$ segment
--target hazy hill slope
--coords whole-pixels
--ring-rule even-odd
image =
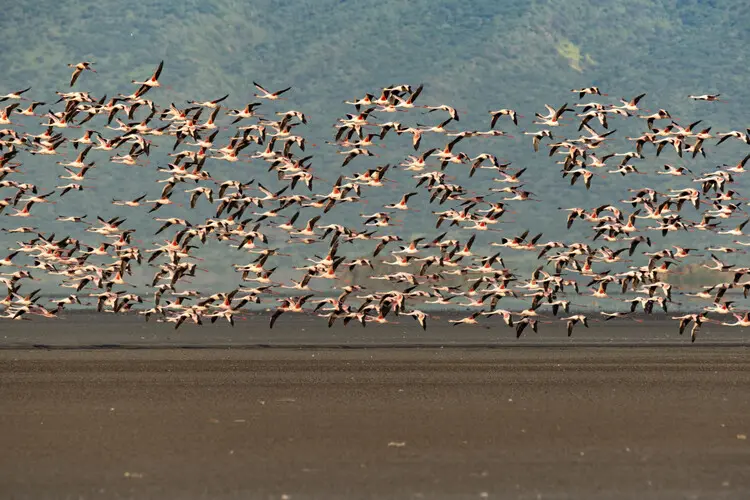
[[[332,105],[329,98],[341,99],[344,93],[361,91],[393,80],[422,81],[432,85],[435,99],[452,99],[458,106],[483,105],[489,95],[523,108],[557,96],[560,89],[579,84],[598,84],[616,93],[655,92],[663,99],[680,99],[688,92],[731,89],[733,97],[748,97],[743,68],[750,15],[740,2],[716,2],[692,0],[572,1],[479,0],[471,2],[448,0],[383,1],[377,5],[361,0],[323,0],[290,2],[219,0],[212,2],[154,0],[132,4],[107,0],[91,4],[71,0],[9,4],[0,23],[7,43],[1,57],[5,71],[4,86],[32,83],[41,90],[55,90],[66,73],[60,63],[85,58],[96,60],[102,70],[107,69],[113,80],[96,82],[102,86],[141,75],[162,58],[169,60],[167,77],[177,91],[185,94],[230,92],[239,99],[248,97],[250,80],[261,79],[271,84],[294,84],[301,101],[321,110]]]

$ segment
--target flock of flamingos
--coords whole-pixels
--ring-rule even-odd
[[[425,105],[421,86],[394,85],[349,101],[353,111],[336,122],[332,144],[341,155],[341,176],[334,182],[323,182],[316,174],[301,130],[309,122],[303,112],[278,107],[289,88],[268,90],[256,83],[256,99],[240,109],[224,108],[227,97],[159,107],[150,99],[159,86],[163,63],[143,81],[133,81],[133,93],[107,99],[71,88],[95,71],[90,61],[69,65],[73,70],[69,92],[58,92],[58,112],[45,103],[29,100],[30,88],[0,96],[0,174],[2,230],[14,240],[0,264],[7,292],[2,318],[22,320],[37,316],[57,319],[66,307],[81,303],[81,297],[93,298],[99,312],[134,313],[179,326],[241,317],[250,303],[270,303],[270,326],[284,323],[283,313],[305,313],[349,325],[392,322],[399,316],[410,317],[427,329],[429,304],[469,308],[471,315],[450,321],[456,325],[508,325],[520,337],[527,327],[560,321],[570,336],[575,326],[615,318],[636,319],[642,312],[667,311],[676,294],[702,300],[691,313],[675,317],[681,335],[690,325],[693,342],[701,325],[710,322],[742,327],[750,326],[750,313],[737,311],[726,291],[750,291],[749,268],[727,264],[723,254],[743,251],[746,219],[735,183],[750,155],[733,165],[723,165],[700,173],[669,164],[648,173],[639,164],[647,154],[672,158],[673,165],[685,157],[707,156],[703,145],[737,141],[750,145],[750,130],[714,133],[695,124],[682,126],[664,109],[649,113],[640,107],[645,94],[613,104],[595,102],[605,95],[596,87],[573,89],[574,105],[550,106],[532,122],[537,130],[523,131],[533,149],[557,158],[563,180],[589,190],[598,175],[641,180],[640,174],[673,176],[685,180],[682,187],[665,190],[629,187],[625,198],[602,206],[561,208],[569,226],[589,224],[590,239],[582,241],[543,241],[538,233],[512,234],[501,227],[505,214],[522,212],[526,203],[539,199],[523,185],[532,176],[487,152],[471,158],[460,146],[471,140],[504,140],[499,125],[515,129],[524,117],[509,108],[489,111],[486,130],[459,130],[462,112],[446,104]],[[37,206],[71,200],[88,187],[89,172],[117,168],[152,168],[146,159],[155,146],[168,151],[171,163],[158,167],[162,194],[113,201],[123,215],[108,219],[56,213],[57,237],[33,227]],[[210,295],[189,288],[199,269],[197,255],[209,239],[229,246],[244,263],[225,263],[236,271],[238,285]],[[668,276],[692,257],[725,281],[692,291],[674,290]],[[406,241],[397,233],[425,228],[394,227],[420,196],[432,208],[435,236]],[[125,221],[132,210],[144,210],[162,224],[158,232],[169,237],[150,248],[141,248]],[[20,168],[30,154],[59,157],[59,186],[40,186]],[[273,281],[274,261],[287,245],[304,245],[309,256],[295,269],[299,278],[283,284]],[[362,167],[392,135],[409,137],[414,151],[399,164]],[[698,249],[667,244],[670,234],[707,230],[730,245]],[[585,315],[572,300],[580,294],[602,300],[614,289],[631,294],[610,299],[627,303],[611,312],[596,310]],[[618,121],[637,122],[643,134],[627,138],[630,151],[608,151]],[[38,291],[25,291],[43,273],[72,293],[62,300],[41,298]],[[527,276],[505,266],[503,253],[534,252],[539,266]],[[141,266],[153,267],[152,294],[139,296],[127,279]],[[492,173],[495,186],[476,193],[464,186],[479,168]],[[330,221],[331,211],[361,211],[361,223],[347,227]],[[378,189],[392,194],[392,202],[381,206],[365,205],[368,192]],[[160,217],[163,206],[189,206],[185,217]],[[484,254],[472,248],[477,234],[493,235]],[[43,133],[24,133],[24,121],[42,119]],[[214,178],[205,167],[223,167],[233,178]],[[356,283],[343,278],[358,268],[370,273]],[[501,308],[508,297],[525,301],[523,308]],[[86,241],[70,236],[72,224],[85,229]],[[375,291],[374,279],[392,282],[391,290]],[[722,101],[720,95],[691,95],[691,100]],[[318,283],[336,293],[315,293]],[[643,265],[625,265],[643,254]],[[445,144],[428,150],[422,142]],[[8,224],[23,218],[27,226]],[[368,249],[353,256],[351,249]]]

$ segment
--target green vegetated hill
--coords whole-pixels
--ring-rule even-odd
[[[357,159],[343,170],[335,148],[324,143],[333,137],[335,120],[353,109],[341,102],[394,83],[426,84],[419,104],[450,104],[461,110],[461,121],[450,128],[488,130],[488,109],[515,108],[523,115],[518,128],[503,118],[499,127],[515,138],[471,139],[460,146],[471,155],[488,151],[526,171],[524,180],[544,202],[517,204],[502,231],[544,231],[545,239],[565,236],[564,216],[557,207],[590,207],[626,198],[627,188],[653,184],[662,189],[690,184],[689,180],[646,176],[597,176],[590,191],[562,180],[554,158],[532,152],[530,140],[521,132],[539,129],[531,123],[535,111],[578,99],[568,90],[595,84],[611,95],[594,100],[610,102],[648,92],[641,105],[650,110],[666,107],[682,125],[700,119],[714,131],[745,128],[750,89],[746,67],[750,14],[742,2],[685,0],[572,0],[563,2],[551,0],[426,0],[369,2],[362,0],[302,0],[289,2],[224,0],[210,2],[159,0],[137,2],[57,0],[6,4],[0,25],[5,43],[0,59],[4,71],[0,93],[32,86],[29,97],[50,102],[56,90],[66,90],[70,72],[65,63],[94,60],[99,74],[83,74],[78,87],[99,96],[133,92],[130,80],[146,78],[161,59],[165,59],[162,86],[147,95],[161,105],[216,98],[228,93],[227,106],[238,108],[253,100],[253,79],[272,89],[294,86],[285,102],[263,105],[263,113],[299,109],[310,115],[310,124],[299,132],[308,138],[308,153],[313,155],[321,193],[342,173],[348,174],[384,163],[399,163],[412,151],[407,137],[388,136],[377,158]],[[142,169],[108,165],[92,174],[95,190],[81,193],[72,201],[40,209],[38,214],[72,212],[112,216],[122,212],[107,204],[112,197],[159,196],[157,165],[165,165],[171,144],[165,140]],[[672,150],[656,159],[650,146],[638,168],[652,174],[665,163],[685,164],[695,171],[738,160],[745,150],[729,142],[720,149],[707,145],[708,160],[678,159]],[[360,212],[375,211],[384,203],[395,202],[413,181],[406,175],[393,173],[394,188],[367,191],[368,206],[335,208],[330,219],[354,224]],[[430,206],[423,195],[398,231],[407,236],[436,233]],[[219,178],[268,178],[265,163],[231,166],[208,163],[206,169]],[[642,120],[614,120],[609,129],[619,129],[607,150],[629,147],[624,138],[645,132]],[[470,181],[463,167],[451,166],[447,172],[474,192],[485,193],[492,182],[491,172],[481,171]],[[26,169],[49,184],[57,179],[53,160],[34,158]],[[378,121],[403,120],[405,124],[438,124],[443,113],[423,115],[417,109],[406,116],[378,116]],[[130,226],[145,229],[140,235],[146,242],[155,223],[142,211],[128,215]],[[729,103],[696,103],[685,98],[689,93],[722,93]],[[423,148],[444,146],[444,136],[425,136]],[[579,136],[572,125],[555,130],[556,139]],[[589,236],[589,227],[579,223],[567,237]],[[167,206],[156,215],[191,215],[182,209]],[[711,233],[671,237],[676,241],[690,237],[705,244]],[[211,215],[208,205],[198,209],[201,218]],[[61,232],[39,221],[40,229]],[[292,252],[305,253],[309,249],[293,247]],[[483,236],[484,245],[498,234]],[[279,186],[271,176],[268,187]]]

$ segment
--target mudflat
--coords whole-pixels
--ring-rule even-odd
[[[750,492],[750,358],[747,348],[693,345],[684,347],[389,348],[343,349],[5,349],[0,351],[0,443],[0,491],[5,498],[553,498],[588,499],[653,498],[749,498]]]

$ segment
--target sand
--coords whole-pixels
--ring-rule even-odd
[[[652,347],[384,348],[342,349],[319,348],[139,349],[13,349],[0,349],[0,443],[0,493],[7,498],[334,498],[558,498],[581,499],[667,498],[749,498],[750,492],[750,358],[746,347],[688,346]]]

